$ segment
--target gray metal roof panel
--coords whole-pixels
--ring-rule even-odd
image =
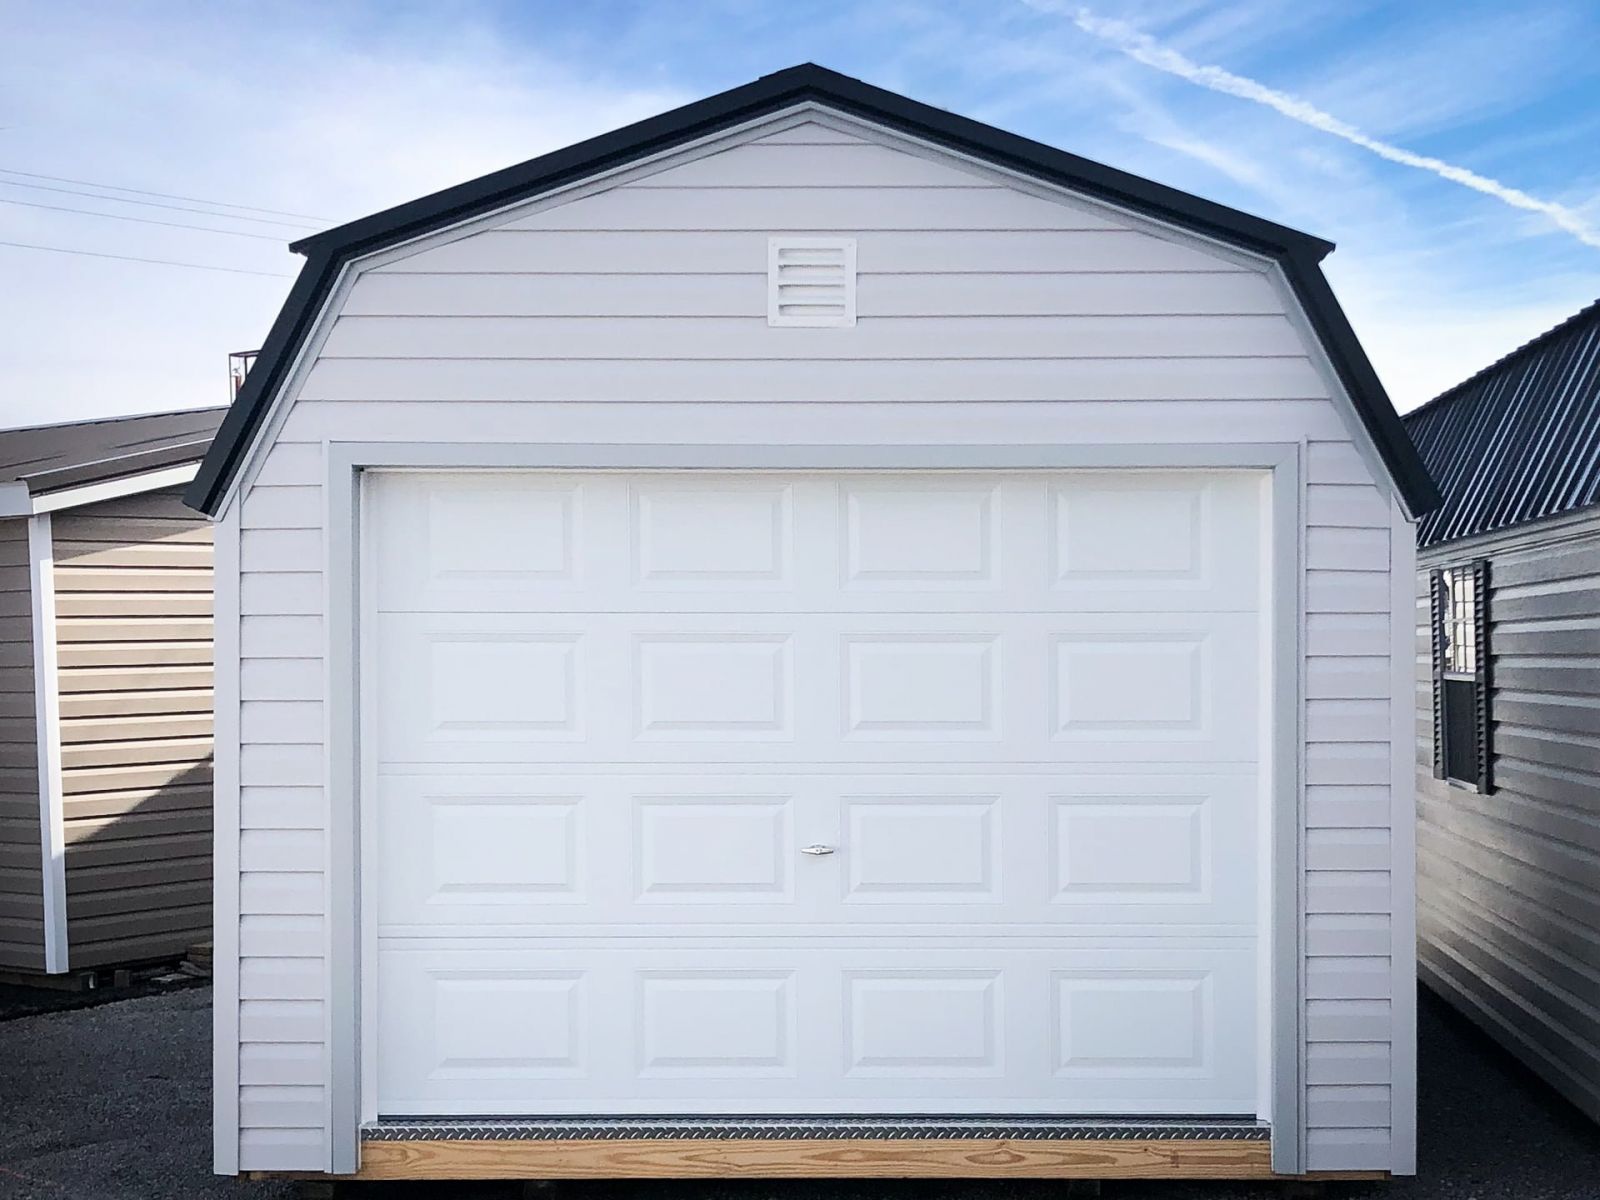
[[[222,406],[207,408],[0,430],[0,484],[23,483],[33,495],[100,482],[203,458],[227,408]]]
[[[1425,547],[1498,530],[1600,503],[1600,300],[1402,418],[1445,502],[1419,523],[1419,544]]]

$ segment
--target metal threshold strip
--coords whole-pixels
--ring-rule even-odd
[[[696,1139],[771,1140],[865,1139],[882,1140],[954,1139],[1053,1140],[1162,1140],[1269,1141],[1270,1125],[1251,1118],[1098,1117],[1077,1119],[1054,1116],[820,1116],[603,1117],[595,1116],[536,1118],[412,1117],[384,1118],[363,1127],[361,1137],[370,1141],[510,1141]]]

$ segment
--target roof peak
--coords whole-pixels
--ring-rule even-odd
[[[665,153],[701,138],[811,102],[863,120],[883,124],[945,148],[974,153],[996,164],[1018,166],[1026,172],[1134,211],[1161,212],[1191,230],[1264,254],[1309,253],[1319,260],[1335,247],[1327,240],[1194,195],[878,87],[810,61],[765,74],[756,80],[391,208],[302,238],[289,246],[296,253],[363,253],[436,228],[438,213],[449,210],[458,221],[655,153]]]
[[[857,80],[813,63],[801,63],[690,104],[301,240],[290,247],[308,258],[188,495],[192,505],[216,513],[288,374],[288,367],[330,298],[334,281],[347,262],[737,129],[808,103],[1127,211],[1276,262],[1305,313],[1411,512],[1427,511],[1439,497],[1318,264],[1334,246],[1323,239]]]

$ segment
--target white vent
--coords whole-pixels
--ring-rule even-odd
[[[856,320],[856,244],[854,239],[789,237],[769,238],[768,287],[768,326],[819,327],[855,326]]]

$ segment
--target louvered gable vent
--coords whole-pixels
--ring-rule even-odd
[[[856,324],[856,244],[854,239],[785,237],[769,238],[768,289],[769,326],[820,327],[842,327]]]

